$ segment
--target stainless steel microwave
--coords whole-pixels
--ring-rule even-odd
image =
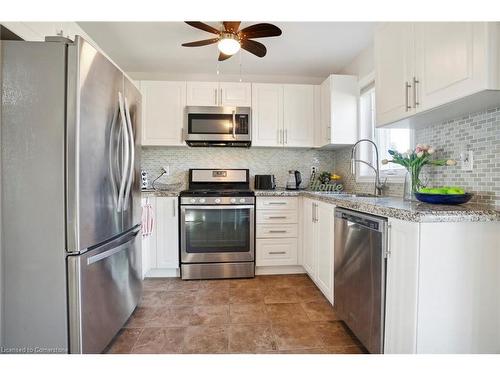
[[[187,106],[185,109],[185,123],[184,132],[185,142],[190,146],[215,146],[238,147],[250,147],[251,143],[251,107],[222,107],[200,106]]]

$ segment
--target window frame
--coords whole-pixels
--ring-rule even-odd
[[[363,90],[370,86],[375,84],[375,73],[372,72],[358,81],[359,89],[358,112],[358,139],[366,138],[366,127],[363,127],[361,121],[363,117],[361,102]],[[403,184],[407,173],[405,168],[401,167],[401,169],[385,170],[380,169],[380,179],[389,183]],[[374,172],[370,169],[369,174],[360,174],[364,169],[357,166],[355,180],[359,183],[372,183],[374,179]],[[374,123],[371,133],[370,139],[376,142],[376,135],[374,134],[377,129],[374,118],[373,124]],[[415,134],[414,130],[410,128],[410,145],[414,145]],[[381,150],[379,148],[379,158],[380,156],[379,164],[384,157],[381,154]],[[375,87],[367,89],[370,90],[375,90]],[[374,91],[375,95],[375,103],[376,101],[376,91]],[[374,165],[374,157],[371,161]],[[359,148],[356,152],[359,153]]]

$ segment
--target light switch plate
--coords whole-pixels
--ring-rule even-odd
[[[471,150],[467,150],[469,151],[465,151],[461,152],[460,157],[461,169],[465,171],[472,171],[473,169],[473,151]]]

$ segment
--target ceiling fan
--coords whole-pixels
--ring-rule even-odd
[[[261,58],[265,56],[267,51],[265,46],[261,43],[251,39],[259,38],[279,36],[283,33],[277,26],[267,23],[261,23],[252,25],[238,31],[241,21],[226,21],[222,22],[221,31],[203,22],[191,21],[186,21],[187,24],[198,29],[217,35],[217,37],[209,39],[186,43],[181,44],[185,47],[198,47],[218,43],[218,48],[220,52],[218,60],[221,61],[228,59],[242,48],[255,55]]]

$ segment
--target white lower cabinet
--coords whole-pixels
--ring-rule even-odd
[[[329,301],[333,304],[333,288],[334,230],[334,205],[307,198],[303,198],[303,242],[302,265],[311,278]]]
[[[298,197],[258,197],[256,205],[256,266],[298,266],[298,203]]]
[[[420,223],[389,219],[389,255],[387,259],[384,354],[447,354],[500,353],[500,348],[500,287],[500,277],[498,271],[500,264],[500,222],[442,222]]]
[[[178,208],[178,197],[149,197],[142,199],[143,205],[148,201],[152,205],[154,212],[154,225],[152,233],[147,236],[143,236],[142,244],[143,258],[143,277],[146,276],[166,277],[177,276],[179,269],[179,240],[178,235],[179,231]]]

